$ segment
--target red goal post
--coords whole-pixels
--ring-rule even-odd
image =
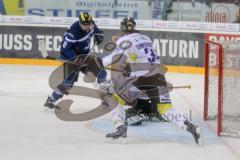
[[[205,41],[205,65],[204,102],[204,120],[209,120],[217,129],[217,133],[220,137],[220,135],[224,135],[236,137],[240,137],[240,42],[224,41],[219,41],[215,42],[209,41]]]

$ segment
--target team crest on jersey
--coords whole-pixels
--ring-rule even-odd
[[[116,44],[113,42],[107,42],[104,46],[104,50],[107,51],[112,51],[116,48]]]

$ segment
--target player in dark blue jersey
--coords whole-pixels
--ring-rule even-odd
[[[87,12],[82,12],[79,17],[79,20],[72,24],[64,34],[63,39],[60,50],[61,54],[60,59],[66,62],[64,65],[64,79],[62,83],[57,86],[57,90],[54,91],[51,96],[49,96],[44,106],[50,108],[57,108],[56,103],[59,99],[63,97],[63,95],[69,94],[69,90],[73,87],[74,82],[78,80],[79,73],[81,72],[85,74],[90,70],[97,78],[97,80],[99,83],[105,80],[106,75],[106,71],[103,69],[101,60],[94,57],[87,56],[90,51],[90,43],[92,38],[94,38],[94,44],[98,45],[102,42],[104,38],[104,33],[96,25],[92,18]],[[95,65],[96,61],[101,65]]]
[[[79,21],[77,21],[71,25],[65,33],[63,39],[61,46],[61,54],[60,59],[67,60],[73,60],[75,59],[77,55],[81,54],[85,55],[89,53],[90,50],[90,46],[91,38],[94,37],[95,44],[100,44],[103,40],[104,36],[103,31],[100,30],[96,25],[91,16],[87,13],[81,13],[79,17]]]

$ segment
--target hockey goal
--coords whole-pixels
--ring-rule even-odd
[[[218,41],[219,42],[206,41],[205,46],[205,87],[204,96],[204,120],[208,120],[216,126],[218,136],[223,135],[236,137],[240,137],[240,42],[236,42]]]

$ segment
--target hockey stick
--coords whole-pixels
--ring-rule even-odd
[[[44,39],[40,39],[39,42],[39,46],[40,52],[42,56],[44,59],[54,60],[58,60],[60,59],[58,59],[54,57],[49,56],[49,55],[46,49],[46,45],[44,41]],[[84,62],[86,61],[88,56],[91,55],[92,55],[93,50],[95,45],[97,44],[95,43],[94,43],[90,50],[89,54],[86,56],[83,62]],[[60,61],[67,63],[69,62],[69,63],[72,61],[66,61],[68,60],[65,61],[61,60]]]
[[[129,41],[123,41],[125,42],[121,42],[123,43],[127,42],[128,44],[127,46],[126,43],[124,47],[120,44],[121,47],[119,48],[123,50],[121,54],[118,58],[118,59],[113,62],[107,66],[109,66],[112,65],[116,63],[123,57],[125,50],[129,48],[130,45],[131,47],[132,43]],[[116,70],[115,69],[115,71],[116,71]]]
[[[40,39],[39,42],[39,46],[40,52],[43,58],[48,59],[55,60],[57,59],[53,57],[49,57],[49,56],[47,52],[45,43],[43,39]]]
[[[50,57],[47,52],[46,50],[46,46],[44,41],[45,40],[41,39],[39,41],[39,47],[42,57],[46,59],[53,60],[60,60],[55,58],[54,57]],[[108,70],[119,72],[124,72],[121,70],[109,67],[110,66],[120,60],[122,56],[123,55],[126,48],[124,48],[123,52],[119,58],[113,63],[111,65],[104,67],[107,71]],[[187,85],[183,86],[177,86],[167,87],[170,89],[191,89],[191,85]],[[95,45],[95,42],[94,44],[90,50],[90,54],[84,59],[84,63],[86,61],[88,56],[91,55],[92,52]],[[70,61],[65,61],[61,60],[62,62],[67,63],[74,64],[74,62]]]
[[[40,52],[42,56],[44,59],[53,60],[58,60],[60,59],[56,59],[55,57],[50,57],[46,49],[46,45],[44,41],[44,39],[40,39],[39,42],[39,46]],[[65,63],[74,64],[74,62],[72,61],[64,60],[60,60],[60,61]],[[110,70],[122,72],[122,71],[108,67],[105,67],[105,69]],[[96,44],[94,44],[91,49],[90,52],[90,54],[84,59],[84,63],[86,61],[88,56],[91,55],[91,51],[93,51],[94,45]]]
[[[185,85],[181,86],[170,86],[167,88],[172,89],[191,89],[191,85]]]
[[[63,60],[58,59],[54,57],[49,56],[49,55],[46,49],[46,45],[44,41],[44,39],[40,39],[39,42],[39,46],[40,52],[42,56],[44,59],[53,60],[59,60],[64,63],[75,64],[73,61]],[[87,58],[88,57],[90,57],[88,56],[93,54],[91,54],[93,51],[94,47],[96,43],[94,43],[94,44],[90,50],[89,54],[86,56],[83,62],[86,62]],[[120,70],[108,67],[104,67],[105,69],[119,72],[122,72],[122,70]],[[122,56],[119,58],[118,59],[119,61]],[[118,61],[113,62],[115,63]]]

